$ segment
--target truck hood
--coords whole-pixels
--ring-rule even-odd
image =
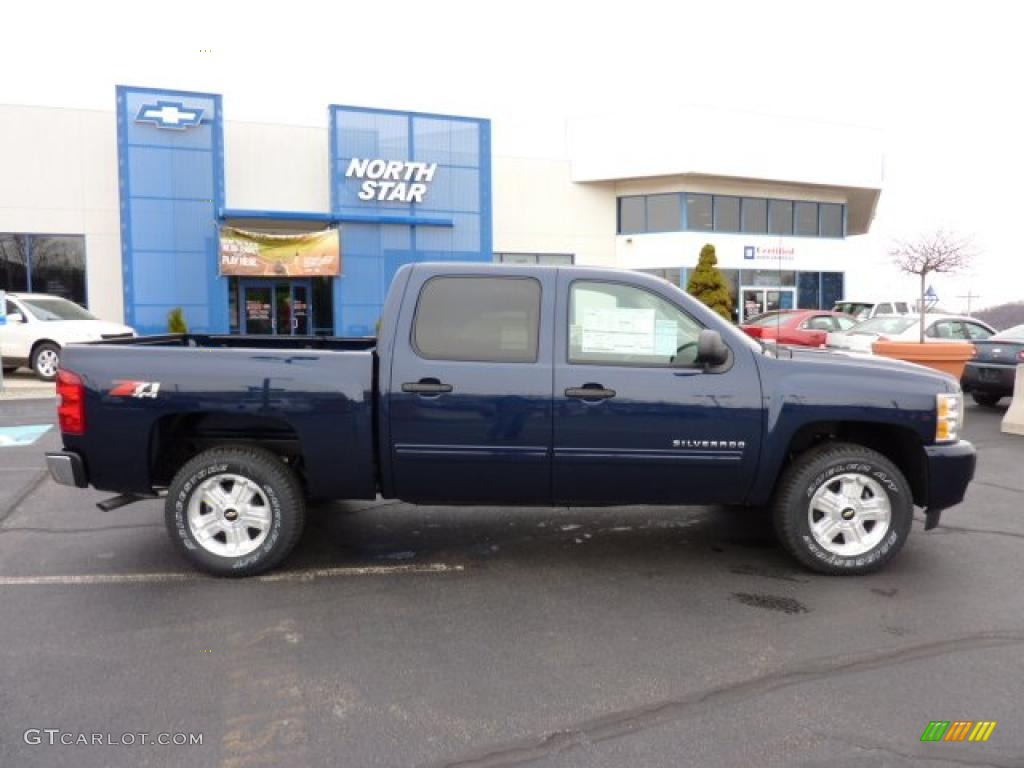
[[[901,375],[910,376],[929,381],[944,391],[959,389],[959,384],[954,377],[936,370],[913,363],[877,355],[865,355],[840,350],[782,346],[775,351],[776,357],[781,360],[792,360],[811,365],[840,366],[856,373],[876,373],[884,375]]]

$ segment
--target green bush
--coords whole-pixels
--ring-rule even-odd
[[[169,312],[167,316],[168,332],[174,334],[188,334],[188,327],[184,317],[183,309],[180,307],[176,307]]]
[[[728,283],[717,266],[717,259],[714,246],[706,243],[701,250],[697,267],[691,272],[687,286],[687,290],[690,294],[727,320],[731,321],[733,304]]]

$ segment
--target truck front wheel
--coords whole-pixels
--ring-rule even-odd
[[[913,515],[912,495],[906,479],[895,465],[879,453],[855,444],[833,443],[812,450],[798,457],[783,475],[773,505],[774,524],[780,542],[797,560],[810,569],[827,574],[862,574],[878,569],[898,553],[909,534]]]
[[[305,504],[300,486],[292,470],[271,452],[257,447],[234,446],[209,449],[194,457],[179,470],[171,483],[165,503],[165,521],[172,540],[188,560],[200,569],[217,576],[250,576],[269,570],[282,562],[298,541],[304,524]]]

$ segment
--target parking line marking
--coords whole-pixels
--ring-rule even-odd
[[[99,574],[29,576],[0,576],[0,586],[51,585],[93,585],[147,583],[165,583],[220,580],[215,577],[199,573],[154,572],[149,573]],[[308,569],[275,573],[253,577],[247,581],[273,582],[310,581],[320,578],[407,574],[430,574],[457,573],[465,570],[464,565],[451,565],[443,563],[428,563],[385,566],[360,566]]]

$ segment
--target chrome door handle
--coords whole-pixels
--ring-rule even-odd
[[[566,397],[577,398],[587,400],[600,400],[612,398],[616,396],[616,390],[605,388],[598,384],[587,384],[581,387],[571,387],[566,389],[564,393]]]
[[[403,392],[424,395],[435,395],[445,393],[449,393],[453,391],[453,386],[449,384],[443,383],[436,379],[422,379],[418,382],[407,382],[402,384],[401,388]]]

